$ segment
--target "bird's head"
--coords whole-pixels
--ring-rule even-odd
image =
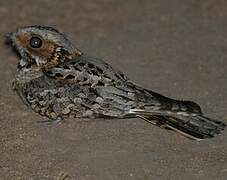
[[[19,64],[21,66],[27,66],[48,67],[52,67],[66,60],[74,58],[74,57],[82,55],[82,52],[75,48],[73,44],[69,41],[65,35],[57,30],[51,27],[43,26],[29,26],[25,27],[19,28],[15,32],[6,34],[8,40],[12,42],[13,45],[21,57]]]

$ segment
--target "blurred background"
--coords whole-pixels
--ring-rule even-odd
[[[1,21],[0,30],[1,39],[0,54],[0,179],[7,180],[15,179],[32,180],[56,180],[61,173],[68,173],[68,179],[91,180],[152,180],[189,180],[193,179],[204,180],[225,180],[227,176],[227,133],[225,132],[220,136],[210,140],[199,142],[191,141],[185,138],[150,125],[138,119],[116,120],[81,120],[71,119],[55,127],[38,126],[35,122],[43,119],[38,115],[27,109],[12,89],[11,83],[14,77],[18,57],[5,45],[3,36],[6,32],[15,31],[17,27],[28,25],[45,25],[52,26],[67,34],[77,46],[78,48],[92,56],[104,59],[114,67],[122,71],[131,79],[146,87],[170,97],[195,101],[201,105],[205,113],[214,118],[227,122],[227,20],[227,0],[174,0],[170,1],[160,0],[89,0],[83,1],[75,0],[59,1],[41,0],[37,1],[21,0],[0,1],[0,17]]]

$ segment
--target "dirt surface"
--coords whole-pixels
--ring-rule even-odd
[[[133,80],[150,89],[174,98],[197,101],[208,116],[227,122],[227,5],[226,0],[171,0],[89,0],[83,1],[69,0],[65,1],[61,0],[49,1],[10,0],[8,1],[0,1],[0,35],[10,31],[14,31],[17,27],[36,24],[53,26],[66,33],[77,43],[79,48],[93,56],[105,59],[115,67],[124,72]],[[150,125],[139,119],[115,120],[105,120],[99,119],[90,121],[83,119],[70,119],[59,125],[50,127],[35,123],[43,118],[29,110],[12,90],[11,83],[14,77],[16,65],[18,59],[14,53],[4,45],[1,35],[0,57],[0,180],[57,180],[61,173],[68,173],[68,179],[85,180],[221,180],[227,180],[227,131],[213,139],[199,142],[193,141]]]

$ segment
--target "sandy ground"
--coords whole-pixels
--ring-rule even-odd
[[[7,32],[14,31],[18,26],[40,24],[53,26],[66,33],[77,43],[79,48],[93,56],[105,59],[115,67],[124,72],[133,80],[148,88],[174,98],[193,100],[200,104],[207,115],[227,122],[227,19],[227,2],[223,0],[174,0],[170,1],[162,0],[89,0],[83,1],[69,0],[65,1],[61,0],[49,1],[11,0],[7,1],[0,1],[0,36]],[[29,110],[12,90],[11,83],[14,77],[16,65],[18,59],[12,51],[4,45],[2,36],[1,36],[0,57],[0,180],[57,180],[60,173],[68,173],[69,179],[82,180],[219,180],[227,180],[227,131],[213,139],[200,142],[192,141],[148,124],[138,119],[116,120],[104,120],[98,119],[94,121],[70,119],[60,125],[51,127],[37,125],[37,121],[44,119],[30,110]]]

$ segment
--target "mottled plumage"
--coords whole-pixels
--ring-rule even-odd
[[[21,57],[17,67],[16,76],[14,82],[14,88],[24,102],[36,112],[53,120],[59,120],[68,117],[85,117],[94,118],[98,117],[113,118],[118,118],[139,117],[151,123],[167,129],[174,130],[194,139],[202,139],[212,137],[220,133],[225,127],[224,123],[204,117],[200,108],[196,103],[187,101],[178,101],[163,96],[159,94],[143,88],[130,81],[124,74],[114,69],[109,65],[103,61],[86,55],[79,50],[69,41],[65,35],[50,27],[40,26],[32,26],[20,28],[14,33],[7,34]]]

